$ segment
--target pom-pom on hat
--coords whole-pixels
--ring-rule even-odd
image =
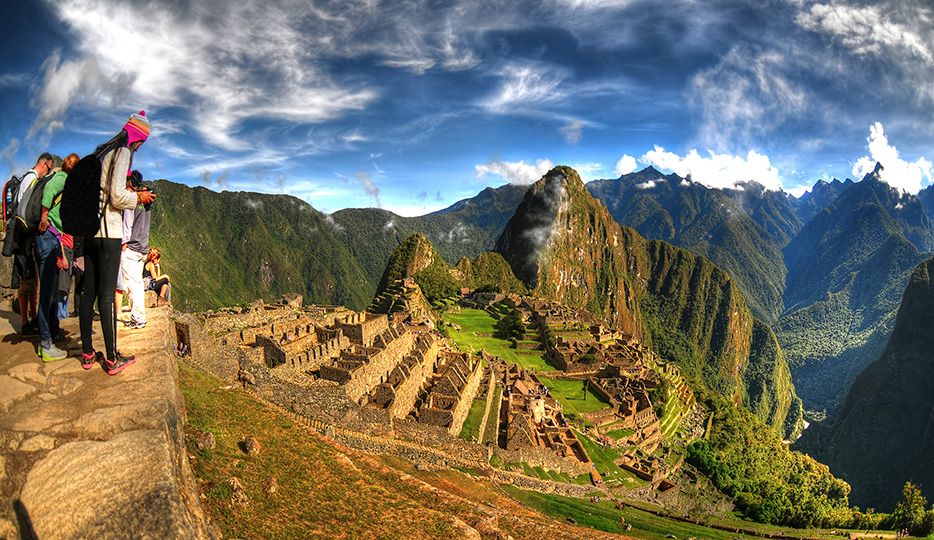
[[[151,125],[145,114],[145,111],[140,111],[139,113],[131,115],[124,127],[128,135],[128,146],[139,141],[146,141],[151,131]]]

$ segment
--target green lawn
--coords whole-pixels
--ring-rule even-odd
[[[542,383],[549,387],[552,394],[560,403],[565,414],[574,413],[580,414],[598,411],[610,407],[610,404],[604,401],[589,390],[585,396],[582,389],[583,385],[581,380],[559,379],[553,379],[542,376],[538,376]]]
[[[454,313],[447,313],[442,317],[447,321],[458,325],[461,330],[450,329],[449,335],[464,352],[474,352],[482,349],[490,353],[501,357],[507,361],[534,371],[552,371],[557,369],[546,361],[543,355],[543,351],[522,351],[511,348],[511,344],[506,340],[493,337],[494,327],[496,320],[486,311],[466,308]]]
[[[473,402],[460,432],[460,438],[470,441],[475,441],[478,439],[480,426],[483,420],[485,410],[486,402],[485,398],[477,398]]]
[[[611,500],[603,500],[598,503],[592,503],[588,500],[523,490],[512,486],[502,486],[505,491],[512,497],[523,504],[536,509],[547,515],[560,520],[574,519],[579,526],[612,533],[619,533],[646,539],[664,539],[669,533],[680,539],[691,537],[715,540],[732,540],[736,534],[659,517],[644,511],[628,507],[617,510]],[[623,521],[632,526],[632,530],[626,531]]]
[[[622,429],[617,429],[607,432],[607,435],[614,440],[618,440],[629,436],[633,434],[634,430],[627,428],[620,428]]]

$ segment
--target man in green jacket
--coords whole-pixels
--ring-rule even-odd
[[[40,344],[38,353],[41,359],[46,362],[64,359],[67,355],[66,351],[59,349],[53,342],[65,337],[59,326],[58,303],[60,298],[59,289],[59,273],[58,260],[62,252],[61,244],[62,239],[59,203],[68,174],[80,159],[76,154],[70,154],[63,162],[61,171],[56,172],[44,187],[42,199],[42,211],[36,239],[36,256],[39,268],[39,291],[38,314]]]

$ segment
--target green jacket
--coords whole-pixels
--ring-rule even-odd
[[[42,207],[49,209],[48,215],[49,223],[61,232],[62,226],[60,215],[60,196],[63,190],[67,175],[64,171],[59,171],[47,182],[43,190]]]

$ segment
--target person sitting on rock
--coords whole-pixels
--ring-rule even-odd
[[[153,290],[158,294],[157,305],[162,305],[169,304],[171,300],[171,289],[169,276],[161,272],[161,254],[158,248],[150,248],[143,271],[143,279],[146,290]]]

